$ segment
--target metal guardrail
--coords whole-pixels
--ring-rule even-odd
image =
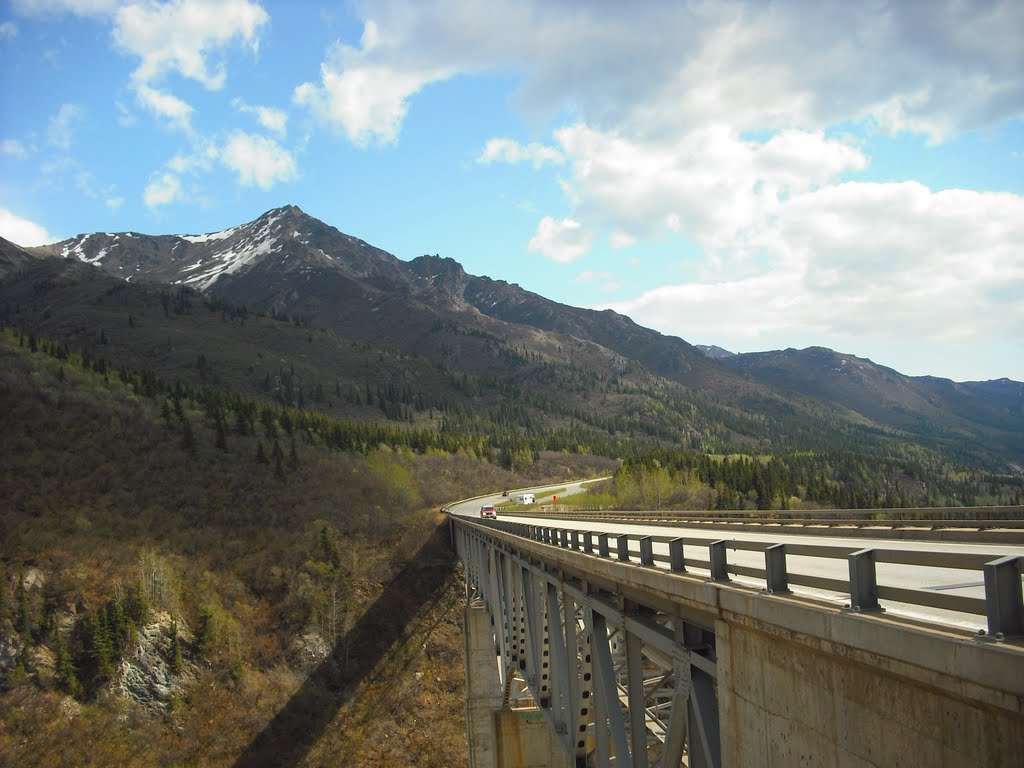
[[[685,574],[690,567],[708,571],[712,581],[728,582],[731,574],[764,580],[767,593],[789,593],[791,584],[850,595],[849,611],[882,611],[879,600],[891,600],[907,604],[987,617],[987,635],[996,640],[1024,635],[1024,597],[1022,593],[1022,573],[1024,557],[914,550],[879,549],[791,543],[781,544],[725,539],[712,541],[665,536],[609,533],[495,520],[473,525],[484,525],[538,542],[594,556],[647,567],[665,568],[672,573]],[[983,573],[985,599],[878,584],[876,568],[877,563],[957,569]],[[788,572],[787,561],[789,556],[848,560],[849,580]],[[764,568],[728,563],[728,549],[764,553]],[[707,547],[707,560],[687,555],[699,547]],[[653,551],[655,543],[667,545],[668,556]]]
[[[558,516],[563,519],[581,519],[634,523],[641,522],[662,524],[681,523],[740,523],[755,526],[818,526],[839,525],[855,527],[991,528],[1024,529],[1024,506],[949,508],[916,508],[888,509],[869,512],[863,509],[774,511],[769,513],[734,510],[710,512],[702,511],[670,510],[623,511],[579,506],[571,508],[559,507]],[[543,516],[548,513],[543,510],[519,512],[519,516]]]

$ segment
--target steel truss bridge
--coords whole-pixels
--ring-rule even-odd
[[[854,712],[852,691],[896,683],[912,697],[953,697],[966,714],[1003,708],[989,726],[1006,731],[1001,749],[1024,748],[1024,643],[1024,607],[1021,590],[1022,557],[764,543],[719,540],[695,542],[675,537],[556,527],[539,518],[529,522],[479,521],[452,515],[452,536],[465,573],[470,610],[486,611],[501,710],[542,712],[554,744],[547,764],[576,766],[705,767],[778,764],[768,754],[811,757],[811,764],[839,764],[840,753],[858,754],[857,722],[831,723],[821,719]],[[878,562],[972,570],[984,575],[984,598],[881,585],[875,574]],[[895,601],[983,617],[986,627],[982,633],[944,632],[884,613],[883,604]],[[787,556],[845,560],[849,579],[806,575],[787,567]],[[848,595],[845,608],[792,593],[791,584]],[[968,741],[939,748],[991,756],[977,764],[1001,765],[999,755]],[[471,766],[520,764],[496,746],[494,759],[475,757],[471,734]],[[763,557],[763,567],[728,562],[730,549]],[[932,733],[904,712],[904,731]],[[878,713],[859,715],[885,725],[884,704]],[[780,741],[769,732],[774,726],[794,732]],[[890,749],[907,749],[896,735]]]

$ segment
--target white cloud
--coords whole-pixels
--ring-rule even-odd
[[[592,243],[592,237],[579,222],[570,218],[559,220],[546,216],[539,223],[537,233],[529,242],[528,247],[529,252],[539,252],[547,258],[559,263],[570,263],[579,259],[589,251]]]
[[[166,166],[177,174],[207,172],[211,170],[219,157],[220,151],[215,143],[195,139],[191,152],[186,154],[179,153],[169,160]]]
[[[172,173],[164,172],[151,179],[144,190],[144,201],[147,207],[154,208],[186,200],[180,179]]]
[[[9,21],[0,22],[0,39],[12,39],[17,37],[19,31],[18,26],[13,22]]]
[[[534,142],[524,145],[508,138],[493,138],[488,141],[476,162],[489,165],[493,162],[503,162],[514,164],[525,161],[531,162],[535,168],[540,168],[546,163],[561,165],[565,162],[564,156],[556,148],[547,146]]]
[[[145,84],[159,80],[169,74],[177,74],[196,81],[213,91],[222,88],[226,79],[226,71],[223,62],[211,63],[210,56],[233,44],[237,39],[256,51],[259,30],[270,19],[262,7],[247,0],[172,0],[164,3],[133,3],[119,7],[115,15],[114,40],[122,50],[139,57],[140,63],[133,75],[135,84]]]
[[[611,244],[614,249],[618,250],[630,247],[636,244],[638,238],[625,232],[617,231],[612,233],[611,238]]]
[[[141,104],[156,116],[166,118],[174,126],[187,133],[191,132],[191,118],[193,111],[193,107],[172,94],[144,85],[140,85],[135,89]]]
[[[317,103],[324,117],[344,126],[350,135],[394,140],[410,96],[429,82],[460,73],[494,72],[521,76],[522,85],[514,102],[528,114],[544,119],[567,109],[580,121],[601,130],[617,128],[638,138],[657,139],[705,125],[728,124],[738,131],[798,128],[816,130],[842,122],[869,120],[884,130],[924,132],[935,141],[1023,114],[1024,46],[1019,45],[1019,30],[1024,28],[1024,4],[1010,0],[982,4],[945,0],[928,3],[849,3],[842,0],[714,3],[696,2],[589,5],[502,0],[481,4],[472,0],[383,0],[362,6],[366,27],[360,47],[337,45],[322,67],[322,85],[300,85],[301,100]]]
[[[263,106],[252,106],[247,104],[240,99],[234,99],[232,105],[239,111],[256,116],[258,121],[265,129],[282,137],[286,134],[288,116],[285,111],[275,108]]]
[[[353,143],[364,146],[374,141],[384,144],[395,142],[407,109],[406,100],[430,82],[444,79],[450,75],[450,69],[421,67],[398,60],[378,63],[375,49],[380,43],[376,25],[369,20],[365,26],[361,50],[339,43],[333,47],[321,68],[321,80],[319,86],[308,81],[295,88],[293,98],[296,104],[308,108],[313,115],[333,128],[343,130]]]
[[[4,139],[0,144],[0,152],[7,155],[20,159],[25,159],[28,155],[28,150],[20,141],[13,139]]]
[[[777,134],[765,143],[743,139],[726,126],[712,126],[658,142],[632,139],[617,132],[604,132],[579,124],[556,131],[556,138],[572,169],[567,188],[580,216],[600,221],[614,230],[614,243],[621,248],[641,236],[651,236],[666,227],[674,232],[691,236],[712,250],[723,247],[771,212],[788,196],[865,167],[868,159],[857,149],[821,133],[791,130]]]
[[[263,189],[268,189],[278,182],[286,182],[296,180],[298,176],[293,155],[271,138],[236,131],[230,138],[220,155],[223,164],[237,173],[239,181],[243,186],[257,186]]]
[[[64,151],[69,151],[73,140],[74,133],[84,114],[80,107],[71,103],[64,103],[54,117],[50,119],[47,130],[47,139],[50,144]]]
[[[0,236],[22,247],[30,247],[52,243],[58,240],[47,232],[45,228],[36,223],[18,216],[6,209],[0,208]]]
[[[843,183],[800,194],[786,201],[754,231],[748,232],[745,247],[755,250],[764,264],[747,274],[736,275],[730,270],[707,274],[696,283],[658,287],[633,300],[606,305],[641,322],[688,339],[718,343],[731,348],[758,349],[792,345],[799,338],[831,339],[838,348],[857,340],[883,342],[895,334],[939,350],[942,344],[976,345],[992,338],[1015,339],[1019,348],[1024,324],[1024,196],[959,190],[933,191],[916,182],[900,183]]]

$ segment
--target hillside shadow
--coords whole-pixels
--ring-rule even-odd
[[[293,766],[299,764],[320,738],[359,684],[374,668],[420,608],[436,599],[442,592],[454,566],[455,554],[451,547],[448,521],[439,525],[351,630],[341,637],[328,657],[313,670],[300,688],[235,761],[234,768],[254,768],[258,766]]]

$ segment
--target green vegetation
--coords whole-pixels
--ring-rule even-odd
[[[627,509],[692,509],[697,510],[831,508],[899,508],[923,506],[1021,505],[1024,494],[1024,477],[1002,476],[978,471],[964,472],[927,451],[919,451],[916,461],[902,457],[913,450],[909,445],[899,457],[869,457],[847,451],[787,453],[769,457],[717,456],[682,450],[665,449],[640,451],[625,460],[610,482],[590,487],[587,494],[565,499],[570,504]]]
[[[581,341],[553,348],[549,338],[532,346],[448,319],[401,325],[407,337],[357,342],[275,312],[264,315],[189,291],[115,282],[86,267],[56,264],[10,285],[0,319],[0,448],[0,542],[0,757],[17,765],[123,765],[183,765],[266,764],[366,766],[402,762],[415,754],[419,765],[459,765],[465,761],[459,607],[462,595],[436,507],[476,492],[613,474],[613,479],[565,502],[632,508],[755,509],[1021,503],[1024,480],[998,472],[1011,450],[929,424],[913,434],[879,426],[809,401],[784,399],[752,386],[729,391],[685,386]]]
[[[422,550],[438,523],[437,505],[473,489],[520,485],[523,479],[470,454],[466,443],[416,442],[416,430],[345,422],[211,390],[163,383],[154,375],[115,368],[99,358],[7,329],[0,336],[0,465],[5,501],[0,513],[0,646],[12,663],[0,662],[0,753],[18,765],[77,765],[84,753],[97,765],[168,765],[228,765],[251,747],[291,701],[324,700],[329,719],[294,764],[313,764],[344,754],[348,765],[375,765],[393,755],[380,733],[386,727],[395,750],[416,749],[427,765],[456,765],[465,760],[458,602],[461,592],[446,541],[429,555]],[[574,457],[542,455],[531,467],[541,480],[565,478],[590,471]],[[407,621],[396,627],[394,611],[371,608],[402,573]],[[336,689],[311,673],[326,663],[350,682]],[[131,689],[133,676],[150,681],[155,690]],[[292,725],[304,736],[312,732],[308,718]],[[285,731],[280,743],[293,743],[299,735]],[[435,681],[420,691],[416,675]],[[426,744],[424,734],[451,734]],[[261,444],[267,464],[255,460]]]

